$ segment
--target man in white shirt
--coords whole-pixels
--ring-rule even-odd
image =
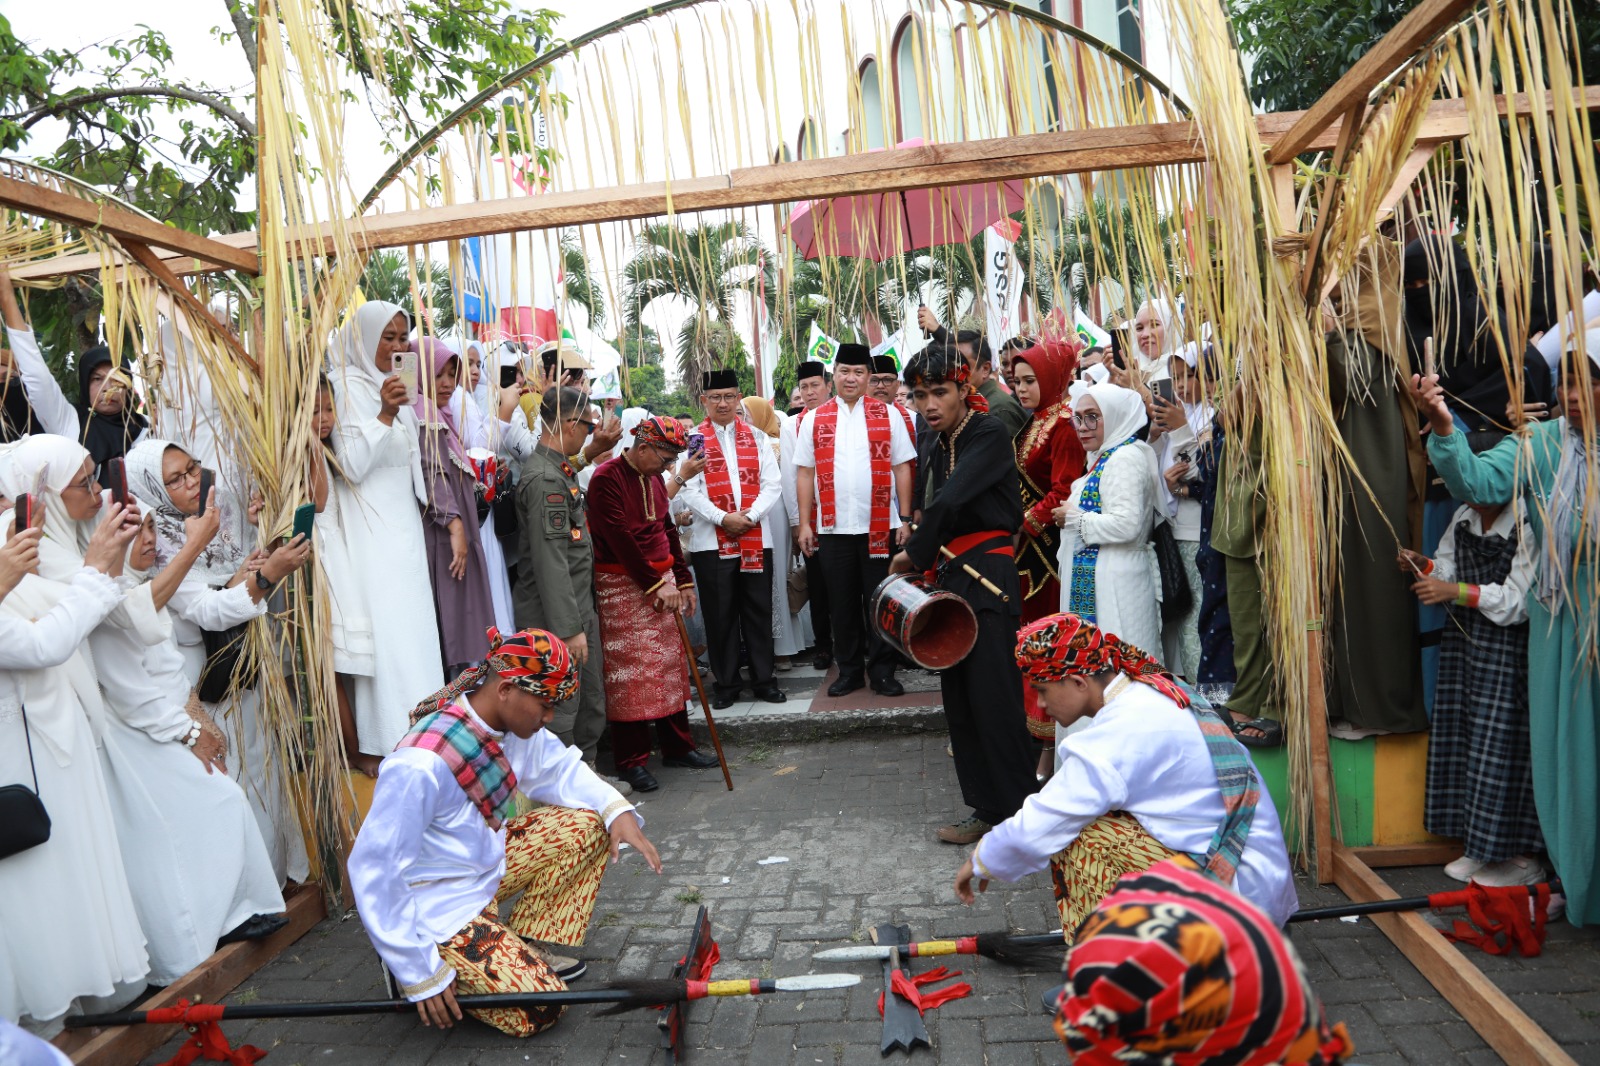
[[[1054,776],[1011,817],[987,833],[956,876],[955,895],[968,904],[993,878],[1009,882],[1050,867],[1064,930],[1070,935],[1122,876],[1182,853],[1194,858],[1212,879],[1242,895],[1281,926],[1297,908],[1296,892],[1278,815],[1246,752],[1215,712],[1202,705],[1146,654],[1073,614],[1054,614],[1029,625],[1019,633],[1016,655],[1026,682],[1034,685],[1049,716],[1065,728],[1085,718],[1090,725],[1068,736],[1064,761]]]
[[[572,696],[579,678],[567,647],[547,630],[526,629],[505,640],[492,628],[487,660],[418,705],[411,729],[382,764],[370,809],[350,855],[348,869],[356,905],[369,937],[406,998],[416,1003],[423,1024],[449,1027],[462,1016],[455,994],[559,991],[583,973],[583,963],[549,954],[530,943],[582,944],[608,857],[614,861],[626,842],[659,874],[662,866],[632,806],[584,764],[579,753],[546,730],[556,704]],[[532,1036],[559,1020],[560,1007],[472,1011],[478,1019],[514,1036]],[[514,792],[547,805],[518,816]],[[508,923],[498,918],[499,904],[520,893]]]
[[[878,400],[866,396],[871,367],[868,347],[848,342],[839,346],[834,372],[836,398],[804,416],[798,426],[795,458],[799,520],[798,539],[802,552],[821,555],[828,594],[835,653],[840,674],[827,693],[835,698],[861,688],[869,679],[874,692],[896,697],[905,691],[894,677],[896,655],[868,619],[868,596],[887,576],[892,546],[904,545],[911,515],[899,511],[911,501],[916,448],[899,413]]]
[[[705,470],[685,483],[680,494],[694,518],[685,538],[705,619],[710,662],[715,676],[712,706],[720,710],[731,705],[742,690],[740,656],[741,643],[747,654],[754,696],[770,704],[787,701],[774,679],[775,661],[772,604],[772,546],[762,518],[780,502],[782,489],[778,460],[762,435],[738,415],[742,398],[734,370],[720,369],[704,373],[702,399],[708,418],[698,426],[707,460]]]

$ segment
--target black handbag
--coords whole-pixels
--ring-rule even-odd
[[[0,861],[50,840],[51,821],[39,795],[37,775],[24,706],[22,710],[22,722],[33,780],[33,790],[20,783],[0,787]]]
[[[1193,605],[1193,597],[1173,530],[1170,522],[1159,522],[1154,526],[1151,536],[1151,543],[1157,559],[1161,586],[1161,617],[1164,623],[1179,620],[1189,612]]]
[[[227,694],[237,671],[239,687],[252,687],[257,679],[255,667],[239,673],[239,660],[243,651],[248,622],[219,631],[202,630],[202,641],[206,656],[196,688],[199,699],[206,703],[219,703]]]

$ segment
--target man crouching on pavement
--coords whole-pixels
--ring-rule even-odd
[[[348,869],[357,909],[378,953],[426,1025],[450,1026],[462,1017],[455,994],[561,991],[584,972],[584,963],[544,951],[533,942],[572,946],[582,944],[608,857],[615,860],[623,842],[636,849],[659,875],[661,862],[632,806],[582,762],[581,754],[545,729],[557,704],[574,694],[579,677],[565,643],[546,630],[526,629],[505,640],[491,627],[488,659],[418,705],[412,713],[412,727],[381,765],[372,803],[349,858]],[[471,1010],[474,1017],[515,1037],[532,1036],[556,1023],[563,1008]],[[515,791],[547,806],[516,816]],[[499,919],[499,903],[520,893],[508,923]]]

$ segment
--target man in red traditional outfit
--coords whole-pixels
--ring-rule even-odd
[[[905,690],[894,677],[896,656],[874,627],[868,625],[868,596],[887,575],[891,546],[905,543],[910,513],[901,513],[896,501],[908,508],[912,499],[912,463],[918,456],[904,420],[881,401],[865,396],[870,373],[870,353],[863,344],[840,344],[834,371],[836,398],[804,416],[798,427],[795,457],[799,519],[798,543],[807,556],[820,552],[823,562],[839,676],[827,691],[834,698],[859,689],[870,679],[874,692],[895,697]]]
[[[752,685],[757,698],[774,704],[787,701],[774,679],[775,661],[772,604],[772,547],[762,519],[781,499],[779,460],[765,437],[739,416],[741,395],[734,370],[720,369],[704,373],[702,401],[709,417],[696,428],[705,441],[706,469],[683,486],[681,498],[695,518],[686,535],[705,618],[711,664],[715,677],[713,708],[728,708],[741,692],[740,644],[748,657]]]
[[[603,652],[607,719],[610,723],[617,776],[640,792],[655,791],[660,784],[644,766],[652,749],[648,723],[654,720],[666,767],[715,768],[718,760],[695,749],[684,704],[690,696],[676,614],[694,610],[695,591],[670,512],[662,473],[688,445],[687,433],[678,421],[656,415],[637,424],[632,447],[596,469],[587,492],[595,562],[595,583]]]

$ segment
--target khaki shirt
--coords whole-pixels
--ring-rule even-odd
[[[565,640],[576,635],[595,619],[593,576],[593,547],[588,528],[584,497],[577,480],[577,473],[565,457],[541,443],[523,463],[517,490],[521,560],[512,604],[518,628],[535,627],[547,629]]]

